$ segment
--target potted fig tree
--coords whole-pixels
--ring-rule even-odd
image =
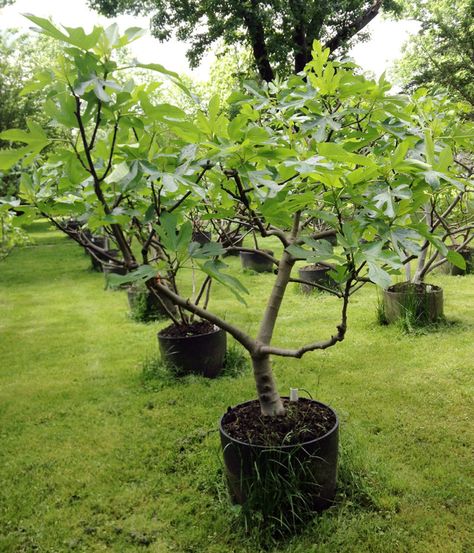
[[[421,243],[416,235],[393,233],[394,246],[399,252],[405,267],[405,281],[391,285],[383,293],[383,320],[388,323],[408,319],[415,325],[435,322],[443,319],[443,291],[440,285],[425,283],[426,276],[439,267],[447,267],[449,272],[465,272],[469,262],[469,244],[474,236],[472,232],[474,228],[473,222],[469,215],[469,206],[472,201],[473,187],[471,178],[473,172],[463,154],[473,149],[472,123],[458,118],[459,107],[442,94],[430,97],[425,89],[421,89],[414,95],[413,114],[421,123],[419,131],[420,139],[406,145],[408,155],[424,170],[418,175],[413,175],[410,185],[415,190],[421,178],[430,184],[430,189],[417,196],[418,213],[413,216],[414,220],[418,219],[418,231],[422,236]],[[402,194],[391,205],[387,201],[386,208],[391,210],[403,209],[404,199]]]
[[[166,361],[180,365],[183,370],[199,372],[212,378],[222,367],[226,349],[226,333],[207,320],[198,320],[166,295],[163,290],[179,294],[178,274],[189,269],[194,275],[186,281],[193,287],[189,297],[192,304],[207,306],[213,280],[222,280],[216,264],[207,266],[225,251],[218,243],[201,244],[192,237],[193,225],[186,215],[195,210],[205,193],[201,181],[211,165],[196,158],[196,146],[183,139],[183,128],[190,125],[183,110],[168,104],[152,104],[145,85],[135,85],[121,76],[123,68],[114,60],[114,53],[142,34],[133,29],[120,36],[115,25],[106,29],[96,28],[88,35],[65,27],[63,32],[45,19],[27,16],[45,33],[75,48],[67,50],[61,64],[51,70],[51,79],[54,83],[46,100],[47,110],[55,124],[63,128],[61,144],[39,160],[31,178],[25,174],[22,183],[22,196],[58,228],[86,248],[98,260],[114,285],[143,283],[173,324],[159,332],[160,349]],[[54,142],[42,128],[30,125],[30,133],[18,130],[4,132],[4,138],[26,143],[25,150],[35,155]],[[118,251],[112,251],[81,228],[72,228],[66,220],[79,214],[86,228],[101,233],[114,243]],[[156,64],[147,68],[164,74],[184,88],[177,75]],[[171,114],[174,124],[170,126],[167,119]],[[87,68],[83,66],[83,59],[88,59]]]
[[[110,51],[127,41],[116,33],[94,30],[91,36],[66,29],[66,35],[40,18],[31,18],[46,32],[75,45],[67,50],[67,71],[56,75],[59,91],[53,99],[68,116],[69,125],[80,137],[75,150],[53,164],[43,163],[27,194],[44,210],[51,209],[57,191],[48,180],[50,171],[68,172],[72,164],[90,197],[94,197],[91,216],[113,233],[129,274],[123,279],[141,281],[174,304],[180,316],[170,315],[177,328],[196,317],[210,328],[228,333],[248,351],[252,364],[257,397],[228,409],[221,419],[220,432],[231,495],[238,502],[248,501],[257,467],[265,473],[275,460],[285,474],[292,459],[305,468],[299,491],[315,509],[325,508],[335,499],[339,422],[334,409],[316,400],[281,397],[271,363],[273,356],[300,358],[308,353],[333,347],[346,338],[350,297],[369,280],[386,288],[391,282],[390,272],[399,272],[403,261],[393,236],[412,235],[419,239],[427,227],[416,218],[419,202],[433,191],[430,179],[421,177],[428,168],[411,157],[410,147],[424,140],[410,97],[389,95],[390,85],[383,77],[376,83],[355,72],[352,65],[328,61],[329,53],[316,42],[305,74],[262,88],[250,82],[244,92],[230,96],[228,109],[221,111],[217,98],[212,99],[207,110],[190,117],[173,106],[152,105],[144,91],[116,81]],[[222,261],[225,249],[217,243],[201,245],[192,242],[192,226],[184,214],[203,200],[216,227],[237,228],[279,241],[282,251],[255,336],[237,325],[204,300],[213,281],[230,288],[237,299],[244,302],[247,291]],[[290,283],[302,281],[293,275],[299,262],[331,264],[331,276],[339,287],[327,289],[340,304],[340,318],[325,335],[287,348],[274,343],[274,335]],[[200,273],[206,275],[195,295],[177,285],[179,272],[190,259]],[[306,221],[316,217],[327,221],[328,228],[316,235]],[[125,235],[133,231],[142,251],[138,260]],[[76,187],[60,193],[85,201]],[[337,236],[338,249],[321,239],[329,234]],[[416,179],[416,187],[405,184]],[[87,75],[82,71],[87,59]],[[236,114],[231,120],[225,114]]]

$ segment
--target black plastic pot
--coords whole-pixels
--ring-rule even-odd
[[[408,314],[411,317],[421,322],[435,322],[443,317],[443,290],[439,287],[434,285],[416,284],[404,282],[393,285],[383,291],[383,305],[384,317],[387,323],[392,323]]]
[[[176,307],[169,299],[163,296],[160,296],[161,302],[155,293],[150,292],[147,288],[138,287],[133,285],[127,287],[127,297],[131,311],[136,314],[138,318],[144,321],[148,321],[162,319],[169,316],[163,304],[164,304],[170,313],[176,313]]]
[[[100,248],[105,250],[111,255],[115,257],[118,255],[118,250],[108,250],[108,238],[105,236],[90,235],[90,231],[85,231],[85,233],[93,244]],[[94,254],[90,253],[92,252],[86,248],[86,251],[88,251],[91,261],[93,269],[99,272],[103,271],[102,264],[107,262],[110,260],[99,252],[94,250]]]
[[[324,240],[328,242],[333,246],[336,246],[337,244],[337,238],[336,234],[331,234],[333,235],[329,235],[323,238],[318,239],[317,241],[320,241]]]
[[[64,228],[68,231],[77,232],[81,229],[81,224],[77,219],[71,218],[64,223]]]
[[[236,247],[242,247],[244,238],[242,234],[238,234],[238,235],[227,237],[224,236],[220,241],[223,248]],[[224,256],[238,256],[240,252],[236,251],[225,252]]]
[[[273,261],[261,253],[256,251],[254,252],[245,252],[241,251],[240,254],[241,263],[243,268],[250,269],[259,273],[264,272],[273,272],[274,265]],[[274,252],[270,250],[261,250],[273,256]]]
[[[454,265],[447,261],[442,265],[440,267],[441,272],[455,276],[460,276],[470,274],[474,271],[474,249],[467,247],[456,251],[464,258],[466,264],[466,268],[462,269]],[[450,247],[449,249],[455,250],[455,247]]]
[[[114,274],[120,275],[122,276],[127,274],[127,268],[112,262],[105,262],[107,263],[102,263],[102,267],[106,282],[106,287],[109,287],[113,289],[126,289],[128,286],[128,284],[113,285],[109,283],[109,275]]]
[[[164,361],[174,366],[179,372],[199,374],[208,378],[215,378],[223,368],[226,351],[227,340],[225,331],[216,327],[215,331],[205,334],[192,336],[178,337],[161,336],[158,332],[158,339],[161,356]]]
[[[256,470],[259,471],[260,479],[265,471],[277,466],[282,471],[281,476],[282,482],[286,480],[285,473],[296,466],[305,466],[305,476],[298,491],[307,495],[307,502],[316,510],[322,510],[331,506],[336,493],[337,473],[339,423],[336,413],[328,406],[317,401],[304,398],[297,400],[316,403],[333,412],[336,422],[331,430],[319,438],[296,445],[276,446],[267,447],[254,445],[237,440],[228,435],[223,427],[227,414],[223,416],[220,422],[220,434],[226,474],[231,498],[235,503],[242,504],[246,502],[255,485]],[[245,405],[252,402],[247,402],[240,405]]]
[[[337,287],[337,284],[329,274],[332,267],[328,265],[316,264],[313,265],[309,265],[299,269],[299,279],[315,283],[333,289]],[[308,284],[301,283],[301,291],[306,294],[312,294],[317,288]]]
[[[201,244],[205,244],[210,242],[212,237],[211,232],[203,231],[199,230],[195,230],[192,234],[192,241]]]

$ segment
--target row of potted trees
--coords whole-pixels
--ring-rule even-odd
[[[333,409],[316,401],[282,397],[270,362],[274,356],[295,358],[334,346],[345,339],[348,324],[347,309],[353,294],[370,281],[385,289],[392,285],[392,276],[406,271],[407,282],[419,286],[440,255],[459,268],[466,267],[460,252],[470,243],[470,221],[454,230],[450,222],[471,191],[469,167],[458,159],[461,151],[472,150],[472,135],[447,98],[421,90],[412,97],[392,94],[384,76],[377,82],[362,76],[353,65],[329,60],[329,51],[314,42],[313,55],[303,74],[263,86],[249,81],[222,106],[216,96],[205,106],[197,105],[191,116],[177,106],[161,103],[151,85],[137,84],[125,78],[116,54],[136,37],[136,32],[96,28],[89,34],[68,28],[60,29],[40,17],[29,17],[43,32],[65,43],[61,64],[51,67],[46,104],[53,125],[62,129],[62,138],[49,139],[48,129],[8,130],[1,138],[25,143],[26,163],[33,163],[32,175],[23,174],[22,198],[99,259],[126,273],[115,281],[145,287],[170,320],[170,325],[159,333],[162,356],[176,363],[178,342],[192,338],[191,353],[179,361],[212,377],[222,363],[227,334],[243,346],[251,359],[257,397],[228,410],[221,419],[220,430],[231,494],[240,503],[248,497],[256,464],[269,468],[269,459],[297,459],[300,466],[310,467],[304,477],[304,491],[317,509],[331,504],[336,490],[338,419]],[[274,343],[273,337],[288,286],[292,282],[331,293],[340,303],[340,317],[328,334],[287,348]],[[238,252],[254,268],[275,273],[255,336],[222,315],[211,293],[218,285],[228,288],[238,302],[245,303],[251,294],[231,271],[225,255]],[[156,72],[187,91],[177,75],[158,65],[135,65]],[[259,246],[259,241],[270,236],[280,244],[280,255]],[[110,245],[98,244],[91,238],[99,231],[108,236]],[[65,216],[81,220],[80,228],[72,229],[64,224]],[[463,236],[455,249],[446,246],[447,239]],[[210,228],[217,241],[203,239],[205,228]],[[310,265],[296,274],[300,261]],[[412,278],[410,271],[416,259],[418,263]],[[246,247],[236,241],[247,236]],[[323,279],[312,278],[319,271]]]

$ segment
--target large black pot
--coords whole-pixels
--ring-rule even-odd
[[[106,284],[106,288],[111,288],[116,290],[119,289],[126,289],[129,285],[125,283],[117,285],[110,283],[109,276],[112,274],[123,276],[127,274],[127,268],[121,265],[116,264],[113,262],[106,262],[102,264],[102,268],[105,278]]]
[[[335,423],[331,430],[319,438],[296,445],[273,446],[269,447],[254,445],[240,441],[227,434],[223,427],[229,412],[224,415],[220,422],[220,434],[226,474],[231,498],[235,503],[242,504],[246,502],[254,489],[257,469],[261,480],[266,470],[274,470],[274,466],[281,470],[281,482],[287,480],[287,473],[298,467],[304,467],[304,477],[301,481],[297,491],[306,494],[306,503],[316,510],[322,510],[331,506],[336,493],[339,425],[336,413],[328,406],[317,401],[304,398],[297,400],[316,403],[331,411],[335,418]],[[250,401],[240,405],[248,405]]]
[[[241,251],[240,256],[242,267],[248,269],[261,273],[262,272],[273,272],[274,265],[273,261],[261,253],[257,251],[253,252],[247,252]],[[274,252],[270,250],[261,250],[273,256]]]
[[[383,305],[384,317],[387,323],[392,323],[408,315],[412,318],[422,323],[430,323],[435,322],[443,317],[443,291],[439,286],[422,284],[417,285],[405,282],[396,284],[389,287],[383,292]]]
[[[210,242],[212,237],[211,232],[204,231],[200,230],[194,230],[192,234],[192,241],[201,244],[205,244]]]
[[[93,270],[100,272],[104,272],[104,265],[111,265],[115,266],[111,260],[100,252],[94,252],[94,255],[89,253],[92,265]],[[112,250],[107,250],[107,252],[111,257],[117,258],[119,254],[119,250],[114,249]],[[113,272],[112,270],[108,272]]]
[[[308,265],[299,269],[299,278],[308,282],[313,282],[332,289],[336,288],[337,284],[329,274],[332,267],[328,265],[318,264]],[[301,291],[306,294],[310,294],[319,288],[303,283],[301,285]]]
[[[158,333],[158,339],[161,356],[164,361],[173,366],[181,373],[190,373],[199,374],[209,378],[215,378],[219,374],[223,367],[226,353],[226,348],[227,340],[225,331],[216,327],[216,329],[209,333],[200,335],[180,337],[176,337],[164,336]]]
[[[228,236],[230,237],[225,236],[220,239],[220,242],[223,248],[237,247],[239,248],[243,246],[244,235],[238,234],[234,236]],[[238,256],[240,252],[236,251],[225,252],[224,256]]]
[[[104,262],[102,265],[104,274],[106,275],[115,274],[120,275],[122,276],[127,274],[127,268],[121,265],[115,263],[111,261],[107,261],[109,262]]]
[[[107,251],[108,254],[114,257],[117,257],[119,252],[115,249],[108,250],[108,237],[104,236],[96,235],[92,235],[87,229],[84,233],[94,245],[102,249]],[[105,256],[101,253],[94,250],[89,250],[85,249],[88,251],[91,261],[93,270],[100,272],[104,270],[103,269],[102,264],[108,262],[109,258]]]

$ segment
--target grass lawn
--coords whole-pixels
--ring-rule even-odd
[[[31,228],[35,244],[15,250],[0,266],[0,552],[137,552],[222,553],[259,552],[261,545],[252,533],[244,533],[238,509],[229,506],[223,481],[217,425],[225,408],[256,396],[249,367],[238,377],[227,376],[211,381],[196,376],[178,380],[143,375],[143,360],[156,354],[156,332],[166,323],[140,324],[130,320],[125,292],[104,291],[103,275],[88,271],[89,261],[77,245],[38,222]],[[303,388],[334,407],[341,417],[342,482],[337,505],[311,521],[299,536],[268,546],[273,553],[472,553],[474,549],[473,411],[474,327],[474,277],[431,276],[445,290],[445,313],[451,324],[430,332],[407,336],[397,328],[376,325],[376,290],[368,286],[355,297],[350,309],[350,327],[346,340],[332,349],[307,355],[302,360],[278,359],[273,363],[282,394],[291,386]],[[274,342],[284,346],[332,334],[338,321],[338,300],[323,294],[304,298],[293,284],[284,303]],[[241,274],[252,295],[248,309],[237,303],[227,291],[215,288],[214,308],[254,333],[272,275]]]

